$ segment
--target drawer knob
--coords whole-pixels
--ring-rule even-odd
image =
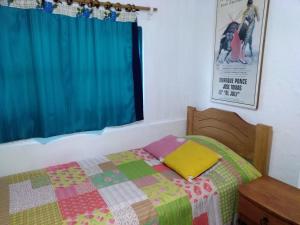
[[[264,217],[260,220],[260,225],[268,225],[269,223],[269,222],[268,218]]]

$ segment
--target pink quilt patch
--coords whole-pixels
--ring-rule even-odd
[[[77,194],[84,194],[90,192],[96,191],[96,187],[90,182],[89,181],[81,184],[76,185],[75,187]]]
[[[144,150],[142,149],[137,149],[132,151],[134,152],[134,153],[142,159],[146,161],[150,161],[156,158],[153,157],[153,156]]]
[[[49,166],[46,170],[49,172],[56,172],[58,170],[67,170],[67,169],[75,167],[76,168],[80,168],[80,165],[76,162],[71,162],[71,163],[59,165],[54,166],[50,167]]]
[[[157,183],[158,182],[156,178],[152,176],[148,176],[144,177],[134,181],[134,182],[139,188],[152,185]]]
[[[92,212],[88,212],[81,215],[79,215],[75,217],[70,217],[66,219],[65,219],[63,224],[70,225],[90,225],[101,224],[112,225],[116,223],[115,219],[114,219],[112,214],[108,208],[100,208],[102,209],[97,209]]]
[[[90,213],[97,209],[103,208],[107,208],[107,206],[103,199],[101,197],[97,190],[92,192],[65,199],[58,201],[59,206],[62,214],[62,216],[64,219],[76,217],[78,215],[86,213]]]
[[[56,188],[65,188],[84,183],[88,181],[88,178],[85,173],[79,166],[77,163],[73,164],[72,162],[71,164],[67,164],[49,168],[47,170],[52,185]]]
[[[153,167],[154,169],[159,172],[162,173],[162,172],[170,170],[168,167],[162,164],[154,166]]]
[[[189,182],[183,179],[174,179],[173,182],[178,186],[183,188],[188,195],[190,200],[190,202],[195,203],[200,200],[205,199],[206,199],[210,196],[215,194],[216,190],[211,180],[206,178],[197,177],[197,178],[192,181],[194,182]]]
[[[208,217],[207,213],[205,213],[203,214],[198,217],[194,219],[193,220],[193,225],[209,225],[208,221]]]
[[[62,200],[80,195],[91,192],[96,191],[96,189],[94,185],[89,182],[85,182],[85,183],[80,184],[67,187],[59,187],[55,189],[55,193],[56,197],[58,200]]]
[[[56,196],[58,200],[63,200],[68,198],[75,197],[77,194],[75,187],[76,186],[69,186],[71,187],[61,188],[56,188],[55,191]]]

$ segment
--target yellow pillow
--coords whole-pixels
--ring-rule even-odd
[[[217,163],[221,156],[216,153],[205,146],[195,142],[191,141],[187,141],[187,142],[165,157],[164,162],[167,166],[174,170],[187,180],[191,180],[207,170]]]

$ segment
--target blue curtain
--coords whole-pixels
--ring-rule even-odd
[[[0,6],[0,16],[1,20],[0,39],[0,143],[35,137],[46,137],[85,131],[98,130],[108,126],[122,125],[143,119],[142,83],[140,53],[139,38],[140,37],[136,23],[103,21],[95,19],[75,18],[45,13],[40,10],[27,10],[4,7]]]

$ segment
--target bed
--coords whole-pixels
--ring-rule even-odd
[[[0,178],[0,225],[43,225],[130,224],[135,225],[139,224],[148,225],[160,224],[165,225],[206,225],[231,224],[235,219],[237,203],[237,189],[240,184],[249,182],[267,173],[272,131],[271,127],[260,124],[254,125],[247,123],[236,114],[216,109],[210,109],[199,111],[192,107],[188,107],[187,128],[187,134],[186,139],[206,145],[222,156],[222,160],[191,182],[184,179],[142,148],[65,164],[53,166],[39,170],[22,173],[6,177]]]

